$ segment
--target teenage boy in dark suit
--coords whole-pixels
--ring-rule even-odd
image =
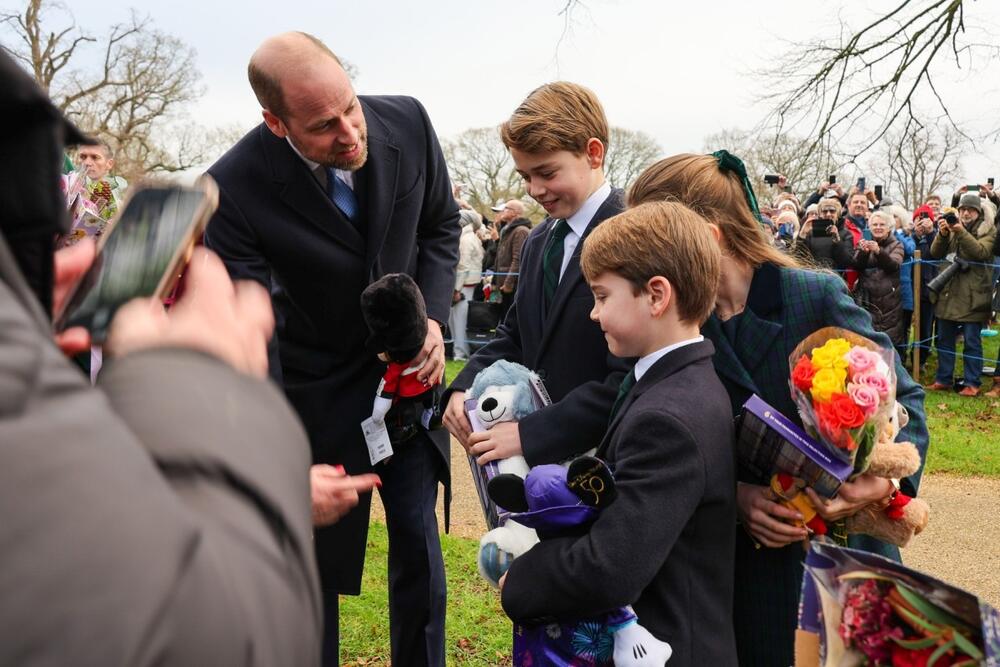
[[[576,619],[632,604],[641,624],[674,649],[669,665],[737,665],[732,615],[735,502],[735,469],[731,412],[728,395],[712,367],[713,344],[700,336],[699,327],[711,312],[720,274],[719,231],[681,203],[657,202],[644,204],[613,218],[592,233],[585,243],[581,265],[595,297],[592,317],[603,329],[612,355],[639,359],[622,384],[606,435],[597,452],[614,469],[618,496],[599,516],[585,536],[546,539],[514,561],[501,583],[503,608],[514,621],[535,623]]]
[[[543,206],[549,216],[529,234],[522,249],[519,281],[514,303],[492,342],[478,350],[448,389],[444,419],[447,429],[482,463],[522,453],[530,465],[558,461],[597,446],[603,436],[618,385],[631,365],[610,356],[601,329],[588,318],[593,301],[579,268],[579,256],[584,240],[602,221],[622,211],[622,193],[606,183],[603,168],[609,132],[604,110],[593,91],[573,83],[555,82],[534,90],[501,127],[501,136],[526,184],[528,194]],[[487,432],[472,434],[463,407],[466,391],[479,371],[500,359],[521,363],[539,373],[554,404],[518,421],[498,425]]]

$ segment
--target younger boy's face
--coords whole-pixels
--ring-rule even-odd
[[[648,353],[645,344],[651,318],[648,302],[645,291],[640,291],[638,295],[634,293],[632,283],[619,275],[611,272],[604,272],[589,283],[595,299],[595,303],[590,315],[592,320],[599,323],[607,341],[611,353],[618,357],[639,357]]]
[[[587,199],[603,182],[603,148],[595,138],[599,150],[578,155],[566,150],[538,153],[528,153],[514,148],[510,149],[517,170],[525,182],[528,194],[540,204],[552,219],[567,219],[580,209]]]

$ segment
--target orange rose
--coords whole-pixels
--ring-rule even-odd
[[[816,373],[816,369],[807,355],[803,355],[796,364],[792,372],[792,380],[795,387],[804,392],[808,392],[812,386],[813,379]]]
[[[860,427],[865,423],[865,419],[863,411],[854,403],[848,395],[844,394],[834,394],[831,398],[831,405],[836,416],[837,421],[843,428],[852,429]]]

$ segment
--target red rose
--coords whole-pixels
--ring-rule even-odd
[[[864,412],[845,394],[832,394],[830,403],[836,416],[837,421],[843,428],[852,429],[862,426],[865,422]]]
[[[812,386],[813,379],[816,373],[816,369],[807,355],[803,355],[796,364],[792,372],[792,380],[795,387],[804,392],[808,392]]]

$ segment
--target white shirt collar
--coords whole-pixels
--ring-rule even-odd
[[[322,165],[307,158],[303,155],[286,134],[286,141],[299,158],[301,159],[311,172],[315,173],[317,169],[321,169]],[[354,180],[352,172],[335,168],[334,171],[353,191],[354,188]]]
[[[609,182],[605,180],[601,186],[591,194],[578,211],[566,220],[572,230],[578,237],[582,237],[588,226],[602,204],[610,194],[611,190],[611,186]]]
[[[634,372],[637,381],[660,359],[668,353],[681,347],[701,342],[705,339],[700,335],[694,338],[689,339],[667,346],[641,358],[635,363]]]

